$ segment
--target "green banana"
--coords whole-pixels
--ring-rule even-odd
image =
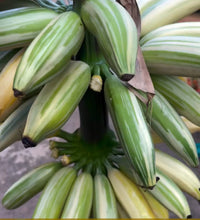
[[[128,214],[131,218],[155,218],[155,216],[152,211],[139,189],[133,182],[125,176],[118,170],[114,168],[108,168],[108,176],[110,181],[112,185],[117,198]]]
[[[160,170],[157,169],[157,174],[160,178],[160,180],[159,180],[154,188],[154,189],[147,191],[151,194],[162,204],[168,209],[177,215],[178,217],[183,218],[190,218],[191,216],[191,214],[189,206],[187,201],[184,195],[177,185],[169,178],[163,174]]]
[[[84,37],[84,28],[80,18],[75,12],[65,12],[53,19],[32,42],[26,51],[20,63],[15,76],[14,81],[13,88],[15,96],[24,96],[40,87],[52,78],[62,72],[66,67],[70,60],[70,58],[76,54],[80,48]]]
[[[171,24],[163,26],[152,31],[144,36],[140,41],[140,45],[143,45],[154,39],[161,37],[178,36],[190,36],[199,37],[200,35],[200,22],[178,22],[180,23]]]
[[[16,49],[4,51],[0,51],[0,75],[3,68],[4,68],[9,61],[19,50],[18,48]]]
[[[186,76],[191,77],[200,76],[200,65],[199,61],[200,57],[200,38],[191,36],[170,36],[168,37],[162,37],[156,38],[148,42],[141,47],[144,58],[149,71],[152,74],[175,75],[180,76]]]
[[[95,37],[105,57],[111,68],[120,78],[124,80],[128,80],[134,76],[135,72],[135,65],[138,45],[137,32],[136,26],[133,20],[127,11],[118,3],[114,1],[108,0],[87,0],[83,2],[81,10],[81,16],[83,21],[87,28]]]
[[[147,125],[141,109],[139,104],[134,94],[127,89],[115,76],[110,76],[105,80],[104,91],[106,103],[111,114],[112,119],[114,123],[115,128],[121,143],[128,157],[131,161],[131,163],[134,167],[142,182],[145,187],[151,187],[155,185],[156,181],[155,172],[154,149]]]
[[[61,163],[53,162],[51,162],[38,167],[29,172],[12,185],[7,191],[4,195],[2,202],[3,206],[8,209],[14,209],[20,206],[30,199],[38,193],[44,188],[48,181],[52,176],[56,172],[61,168]]]
[[[166,175],[170,178],[184,191],[191,195],[198,200],[200,200],[200,182],[198,178],[193,171],[180,161],[174,158],[167,154],[160,151],[156,151],[156,167],[157,167]]]
[[[142,36],[157,28],[177,21],[186,16],[191,14],[199,9],[200,9],[200,1],[196,0],[175,0],[177,1],[169,0],[150,0],[148,1],[147,1],[143,4],[138,4],[140,5],[141,15],[141,34]]]
[[[28,117],[24,131],[22,141],[26,147],[34,146],[42,140],[48,136],[52,134],[66,122],[77,106],[88,87],[90,79],[90,70],[89,66],[85,63],[80,61],[71,61],[66,70],[60,75],[55,78],[50,82],[46,84],[38,95],[29,113]]]
[[[96,219],[102,218],[106,219],[110,218],[114,219],[118,218],[117,208],[116,205],[116,201],[113,190],[108,179],[107,178],[104,174],[96,174],[94,178],[94,215]]]
[[[169,219],[169,213],[167,209],[156,199],[147,191],[143,189],[140,189],[143,195],[147,201],[153,212],[157,218],[162,219]]]
[[[84,172],[79,175],[74,183],[74,184],[67,199],[66,203],[61,216],[61,219],[72,218],[78,218],[85,219],[89,217],[92,205],[93,193],[93,180],[91,174]]]
[[[22,7],[24,8],[9,9],[11,10],[1,11],[0,14],[0,50],[5,50],[17,47],[23,47],[29,44],[50,21],[58,15],[57,13],[52,10],[46,8],[32,7]]]
[[[54,174],[45,187],[36,207],[32,218],[36,219],[39,218],[59,218],[60,215],[64,206],[65,201],[72,185],[76,177],[76,171],[74,168],[68,167],[64,167]]]
[[[153,82],[155,89],[161,93],[168,101],[174,108],[179,114],[185,117],[190,121],[199,126],[200,126],[200,111],[199,113],[200,105],[200,94],[193,89],[193,88],[183,81],[177,77],[171,76],[162,76],[152,75],[151,78]]]
[[[19,140],[21,140],[22,135],[25,125],[28,113],[35,98],[35,97],[28,100],[24,103],[19,106],[1,125],[0,123],[0,151],[4,150],[6,148],[15,142]]]
[[[156,91],[156,92],[151,104],[150,111],[147,111],[145,103],[140,102],[143,108],[147,113],[147,119],[152,129],[174,150],[187,162],[190,166],[197,167],[199,163],[197,151],[195,143],[192,136],[190,132],[180,117],[177,113],[164,97]]]

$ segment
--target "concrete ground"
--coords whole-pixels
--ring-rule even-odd
[[[44,141],[38,146],[34,148],[30,149],[25,149],[20,142],[18,142],[8,148],[4,151],[0,153],[0,200],[2,199],[3,195],[10,186],[28,171],[46,162],[54,160],[50,156],[50,152],[48,148],[48,141]],[[36,204],[39,198],[40,194],[39,194],[33,198],[22,206],[14,210],[7,210],[0,205],[0,218],[31,218]],[[70,132],[76,130],[79,126],[79,117],[77,109],[65,126],[65,129]],[[191,210],[193,218],[200,218],[200,206],[198,202],[190,196],[186,195],[187,198],[190,205]],[[165,151],[167,150],[170,154],[174,154],[163,144],[157,145],[157,147]],[[197,142],[200,142],[200,134],[195,134],[194,137]],[[196,169],[193,169],[200,179],[200,168]],[[174,214],[170,213],[170,218],[177,218]]]

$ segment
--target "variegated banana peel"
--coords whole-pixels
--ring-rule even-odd
[[[191,212],[187,201],[186,198],[182,192],[176,184],[169,178],[165,175],[159,170],[157,168],[157,176],[161,177],[160,178],[156,185],[152,190],[148,190],[149,193],[153,195],[156,199],[168,209],[174,213],[180,218],[190,218],[191,216]]]
[[[34,211],[33,218],[32,216],[33,219],[42,218],[59,218],[61,214],[67,197],[72,185],[76,178],[76,170],[73,168],[68,167],[64,167],[54,174],[45,187],[37,205]]]
[[[111,185],[107,177],[103,174],[96,174],[94,178],[94,197],[93,210],[95,218],[99,219],[100,218],[108,219],[109,218],[115,219],[118,218],[117,207],[116,199]]]
[[[51,20],[57,16],[58,16],[58,14],[52,10],[46,8],[34,7],[24,7],[22,8],[11,9],[9,10],[0,12],[0,50],[5,50],[17,47],[23,47],[28,45],[41,31]]]
[[[164,25],[170,24],[175,22],[186,16],[191,14],[199,9],[200,9],[200,2],[197,0],[180,0],[172,1],[174,0],[169,1],[165,0],[153,0],[141,1],[139,0],[138,3],[139,3],[139,7],[141,14],[141,35],[143,36],[147,34],[153,30]]]
[[[42,140],[52,134],[64,124],[68,119],[76,108],[88,87],[90,80],[90,67],[86,63],[79,61],[71,61],[66,70],[60,75],[55,78],[50,82],[46,84],[38,95],[34,103],[29,112],[26,124],[24,131],[22,140],[25,146],[29,147],[34,146]]]
[[[200,182],[198,178],[193,171],[180,161],[165,153],[160,151],[156,151],[156,167],[158,167],[162,172],[173,180],[181,189],[189,194],[198,200],[200,200]]]
[[[91,210],[93,198],[93,179],[90,173],[84,172],[82,172],[76,179],[71,189],[62,212],[61,219],[71,218],[71,219],[75,218],[76,219],[85,219],[89,218],[89,217]]]
[[[131,92],[114,76],[109,76],[106,80],[104,86],[104,93],[107,106],[110,112],[118,136],[125,152],[131,163],[134,167],[140,178],[142,182],[145,187],[153,187],[156,182],[155,169],[154,152],[154,148],[148,128],[143,114],[139,104],[135,95]]]
[[[190,166],[197,167],[199,163],[197,151],[195,143],[193,138],[190,132],[180,117],[177,113],[164,97],[156,91],[156,94],[152,100],[151,106],[149,107],[149,111],[147,111],[146,107],[141,101],[142,109],[147,112],[147,119],[151,127],[164,141],[166,143],[182,157]]]
[[[80,18],[75,12],[65,12],[58,16],[49,23],[42,31],[32,42],[27,49],[20,63],[15,76],[14,80],[13,89],[16,96],[25,96],[43,85],[48,81],[60,73],[65,69],[71,58],[76,55],[81,46],[84,36],[84,28]]]
[[[20,206],[26,202],[38,193],[43,190],[43,189],[49,180],[61,167],[61,163],[53,162],[49,163],[47,163],[36,168],[26,174],[11,186],[6,192],[3,197],[2,202],[3,206],[7,209],[14,209]]]
[[[141,47],[144,58],[150,74],[171,75],[191,77],[200,77],[200,65],[199,61],[200,57],[200,42],[199,37],[187,36],[188,37],[182,36],[170,36],[168,37],[161,37],[153,39],[149,41]]]
[[[163,219],[168,219],[169,217],[169,213],[167,209],[156,199],[146,190],[141,188],[140,189],[142,193],[152,210],[156,217],[156,218]]]
[[[22,104],[0,125],[0,151],[2,151],[6,148],[8,147],[15,142],[19,140],[21,140],[22,134],[23,133],[27,118],[28,114],[28,113],[35,98],[34,96],[33,98],[31,98]]]
[[[135,72],[135,67],[137,52],[138,45],[137,32],[136,26],[133,20],[127,11],[118,3],[114,1],[106,0],[87,0],[83,2],[81,10],[81,16],[83,21],[87,28],[95,37],[105,57],[111,68],[120,78],[124,80],[128,80],[134,76]]]
[[[163,95],[179,114],[185,117],[190,121],[198,126],[200,126],[200,94],[197,92],[190,86],[188,84],[177,77],[171,76],[153,75],[151,76],[155,89],[157,90]]]
[[[108,171],[108,176],[110,181],[112,185],[117,198],[128,214],[131,218],[155,218],[155,216],[152,211],[150,207],[140,191],[136,185],[131,181],[122,173],[118,170],[114,168],[109,168]]]
[[[159,38],[166,38],[166,40],[171,36],[181,36],[190,37],[188,36],[199,37],[200,35],[200,22],[196,21],[197,22],[192,22],[192,21],[190,22],[182,22],[166,25],[156,29],[150,32],[141,38],[140,43],[141,46],[147,43],[152,40]]]
[[[1,86],[0,98],[1,102],[0,103],[0,122],[2,122],[19,106],[21,102],[14,96],[12,88],[13,84],[14,77],[19,63],[24,53],[25,49],[22,49],[9,61],[2,71],[0,75],[0,88]]]

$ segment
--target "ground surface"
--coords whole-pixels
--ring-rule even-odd
[[[35,167],[40,165],[46,162],[53,160],[50,156],[50,152],[48,148],[48,141],[45,141],[35,148],[29,149],[25,149],[20,142],[19,142],[8,148],[4,151],[0,153],[0,200],[2,199],[3,195],[10,186],[28,171]],[[31,218],[36,204],[40,195],[39,194],[33,198],[28,202],[19,208],[12,210],[7,210],[0,205],[0,218]],[[65,127],[66,130],[71,132],[75,130],[79,127],[79,118],[78,111],[75,111],[72,117],[67,123]],[[190,196],[186,195],[188,200],[192,211],[193,218],[200,218],[200,207],[199,203]],[[167,150],[167,145],[161,144],[157,146],[165,151]],[[200,142],[200,134],[195,134],[195,140]],[[200,179],[200,168],[194,170]],[[177,217],[172,214],[169,215],[173,218]]]

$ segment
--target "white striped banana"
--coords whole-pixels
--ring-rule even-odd
[[[118,216],[116,202],[115,196],[111,185],[110,184],[109,180],[107,178],[104,174],[96,174],[94,178],[94,201],[93,205],[94,215],[96,219],[102,218],[106,219],[110,218],[114,219],[118,218]]]
[[[52,78],[62,72],[66,67],[70,60],[72,56],[76,55],[82,43],[84,36],[84,28],[80,18],[75,12],[65,12],[58,16],[49,23],[42,31],[32,42],[27,49],[20,63],[15,76],[14,81],[13,87],[15,96],[24,96],[33,91],[39,88]]]
[[[107,61],[112,69],[120,78],[124,80],[128,80],[134,76],[135,72],[135,65],[138,45],[137,32],[136,26],[133,20],[127,11],[118,3],[114,1],[108,0],[87,0],[83,2],[81,10],[81,16],[88,30],[95,36],[100,47]]]
[[[70,192],[65,205],[62,212],[61,219],[71,218],[80,219],[84,219],[89,218],[90,212],[92,207],[93,193],[93,179],[90,173],[82,172],[76,179]]]
[[[28,147],[34,146],[42,140],[48,136],[52,134],[58,129],[66,122],[73,112],[79,103],[86,90],[89,85],[90,77],[90,70],[89,66],[85,63],[80,61],[71,61],[66,70],[60,75],[55,78],[50,82],[46,84],[38,95],[29,113],[28,117],[24,131],[22,140],[25,146]]]

